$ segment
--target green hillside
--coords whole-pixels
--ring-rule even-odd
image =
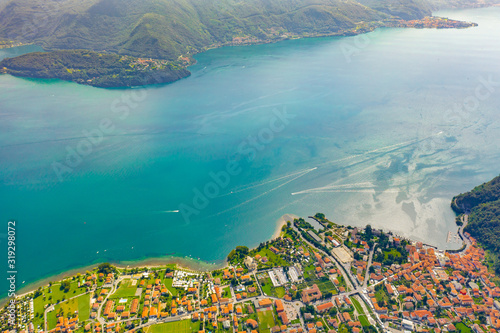
[[[500,175],[489,182],[476,187],[472,191],[456,196],[452,202],[452,208],[459,214],[469,212],[469,222],[465,229],[468,232],[482,245],[490,252],[490,259],[497,273],[500,273],[500,179]]]
[[[431,11],[433,8],[433,4],[425,0],[359,0],[360,3],[372,8],[378,11],[394,16],[407,20],[424,17],[430,15]]]
[[[34,2],[30,0],[12,0],[0,13],[0,37],[37,43],[47,50],[64,49],[87,49],[101,52],[105,51],[144,57],[173,60],[180,55],[189,52],[198,52],[212,45],[216,46],[233,40],[234,37],[252,37],[262,40],[282,39],[284,34],[299,36],[336,33],[355,28],[359,22],[375,22],[392,17],[389,14],[376,10],[352,0],[174,0],[75,0]],[[405,12],[405,17],[418,18],[431,14],[429,10],[407,8],[407,13],[404,4],[398,12]],[[409,3],[413,0],[403,0]]]
[[[431,15],[431,10],[443,7],[478,6],[500,1],[497,0],[289,0],[79,0],[11,0],[0,4],[0,39],[37,43],[46,50],[69,49],[84,49],[160,59],[175,60],[179,55],[200,52],[208,47],[217,46],[230,42],[236,37],[245,37],[249,40],[271,41],[294,37],[351,32],[360,26],[381,26],[384,20],[402,19],[409,20]]]
[[[476,187],[471,191],[457,196],[453,198],[452,205],[453,210],[458,214],[463,213],[468,210],[472,210],[478,206],[487,203],[495,201],[500,199],[500,175],[492,180]]]

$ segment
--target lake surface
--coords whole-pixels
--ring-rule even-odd
[[[452,30],[383,29],[366,35],[346,38],[321,38],[290,41],[269,45],[217,49],[198,55],[191,77],[169,85],[129,90],[104,90],[56,80],[32,80],[0,75],[0,219],[5,225],[0,241],[5,244],[8,219],[17,220],[17,258],[18,280],[30,283],[68,269],[105,261],[133,261],[151,257],[188,256],[212,263],[221,261],[235,245],[255,246],[273,235],[278,218],[287,212],[305,217],[321,211],[336,223],[382,228],[444,249],[460,247],[457,243],[447,243],[448,231],[457,231],[449,202],[456,195],[499,174],[499,126],[500,84],[483,84],[484,79],[500,83],[500,8],[440,12],[438,15],[480,23],[476,29]],[[9,56],[9,52],[31,52],[33,47],[0,52],[0,57]]]

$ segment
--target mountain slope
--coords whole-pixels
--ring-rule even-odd
[[[427,1],[423,0],[360,0],[359,2],[378,11],[407,20],[428,16],[431,11],[431,5]]]
[[[47,50],[62,49],[87,49],[97,51],[107,51],[136,56],[145,56],[171,60],[189,51],[198,52],[211,45],[229,42],[235,37],[242,36],[254,37],[260,39],[272,39],[283,33],[298,35],[325,33],[333,33],[355,28],[357,23],[362,21],[371,22],[390,18],[391,15],[373,9],[352,0],[220,0],[39,0],[12,0],[0,13],[0,37],[38,43]],[[430,12],[423,9],[422,11],[407,14],[414,19]]]
[[[494,201],[500,200],[500,176],[497,176],[492,180],[476,187],[471,191],[457,196],[453,198],[452,205],[453,210],[458,214],[460,214],[473,209],[482,204],[488,203]]]
[[[365,26],[380,26],[382,20],[395,19],[413,20],[431,15],[431,10],[444,7],[471,6],[483,6],[500,0],[291,0],[12,0],[8,2],[0,0],[0,39],[36,43],[48,50],[67,49],[86,49],[100,52],[104,51],[141,57],[175,60],[179,55],[199,52],[211,46],[216,46],[232,41],[236,36],[249,40],[271,41],[293,36],[304,36],[350,32],[360,23]]]
[[[471,191],[457,196],[453,198],[452,205],[453,210],[459,214],[469,211],[468,223],[464,230],[468,232],[490,253],[490,258],[497,273],[500,273],[500,179],[500,175],[489,182],[476,187]]]

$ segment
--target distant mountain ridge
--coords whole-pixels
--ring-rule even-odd
[[[482,6],[493,0],[436,0],[432,3],[428,0],[11,0],[7,2],[0,1],[0,47],[18,46],[27,43],[34,43],[55,54],[40,53],[16,59],[6,59],[0,63],[0,72],[23,77],[56,78],[103,87],[135,86],[140,82],[150,83],[152,73],[157,79],[154,83],[167,83],[188,76],[189,72],[180,69],[191,63],[192,55],[214,47],[279,41],[284,39],[316,36],[351,35],[366,32],[382,26],[409,27],[441,27],[446,28],[474,26],[472,24],[450,20],[432,21],[427,17],[439,6],[462,6],[464,2],[471,6]],[[147,75],[134,65],[141,65],[145,58],[153,58],[151,67],[145,66]],[[142,59],[124,60],[119,56],[129,56]],[[84,49],[91,53],[81,53]]]
[[[332,34],[359,28],[359,24],[369,26],[386,19],[418,19],[431,15],[431,11],[440,7],[475,6],[487,5],[500,0],[342,0],[61,0],[0,0],[0,39],[5,39],[39,44],[47,50],[70,49],[85,49],[100,52],[109,52],[140,57],[174,60],[182,54],[201,52],[208,47],[230,42],[236,37],[271,41],[290,35],[299,37],[322,34]]]
[[[228,42],[237,36],[252,36],[260,39],[271,38],[276,32],[285,31],[298,34],[323,32],[327,33],[355,27],[357,22],[378,20],[389,18],[388,14],[381,13],[352,0],[303,0],[247,0],[243,1],[225,0],[58,0],[45,0],[41,1],[25,0],[13,0],[6,5],[0,13],[0,37],[35,42],[48,50],[61,49],[85,49],[172,60],[181,54],[200,51],[205,47],[215,44]],[[38,22],[31,24],[30,18],[38,18]]]
[[[368,24],[388,19],[417,19],[430,15],[434,6],[425,0],[310,0],[39,0],[13,0],[0,6],[0,38],[36,43],[48,50],[67,49],[86,49],[100,52],[104,51],[141,57],[175,60],[179,55],[198,52],[210,46],[231,42],[234,37],[254,38],[262,40],[272,40],[284,35],[307,36],[313,34],[330,34],[356,28],[360,24]]]

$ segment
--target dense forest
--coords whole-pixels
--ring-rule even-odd
[[[24,55],[18,57],[5,59],[0,62],[0,72],[22,77],[45,78],[55,78],[100,87],[128,87],[172,82],[190,75],[189,71],[179,64],[173,62],[154,60],[144,60],[126,56],[121,56],[114,54],[105,54],[82,50],[64,50],[66,51],[42,52],[37,52]]]
[[[472,190],[470,192],[464,193],[454,197],[452,201],[452,208],[457,214],[461,214],[467,211],[469,211],[481,204],[488,203],[500,199],[500,175],[492,180],[476,187]]]
[[[489,182],[476,187],[472,191],[456,196],[452,201],[452,208],[458,214],[469,213],[469,222],[465,229],[468,232],[481,244],[489,251],[494,262],[495,271],[500,275],[500,175]]]

